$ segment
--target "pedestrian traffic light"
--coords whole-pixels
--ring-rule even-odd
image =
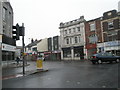
[[[19,40],[20,38],[19,39],[20,34],[19,36],[20,30],[20,28],[18,22],[15,27],[14,25],[13,28],[13,39]],[[17,30],[14,30],[15,29]]]

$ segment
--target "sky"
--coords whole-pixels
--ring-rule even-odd
[[[62,22],[64,23],[69,21],[77,19],[81,16],[84,16],[85,20],[89,20],[97,18],[102,16],[104,12],[106,12],[114,9],[118,10],[118,4],[119,0],[10,0],[10,2],[13,8],[14,16],[14,25],[16,25],[16,23],[19,23],[19,25],[23,25],[21,24],[24,23],[25,29],[25,45],[26,45],[31,42],[32,37],[34,40],[36,39],[40,40],[41,39],[52,37],[60,34],[59,24]],[[17,40],[17,45],[20,46],[22,45],[22,41],[20,39],[18,42]]]

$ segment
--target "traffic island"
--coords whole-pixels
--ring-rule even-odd
[[[46,69],[40,69],[38,70],[37,68],[36,70],[26,71],[24,75],[21,71],[21,73],[18,73],[14,75],[3,76],[2,79],[3,80],[9,79],[22,77],[25,76],[31,75],[43,72],[47,72],[48,70],[49,69],[44,70]]]

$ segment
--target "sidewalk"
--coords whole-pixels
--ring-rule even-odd
[[[6,64],[4,64],[4,66],[2,68],[2,78],[3,80],[13,78],[25,76],[37,73],[42,72],[49,71],[47,70],[42,69],[38,70],[37,71],[36,65],[36,61],[27,61],[27,64],[25,66],[25,73],[23,76],[23,64],[21,61],[18,66],[15,62],[8,63],[10,64],[6,66]]]

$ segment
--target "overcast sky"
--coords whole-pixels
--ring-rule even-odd
[[[25,44],[31,43],[30,42],[30,40],[31,38],[36,39],[42,39],[52,37],[60,34],[59,26],[60,22],[67,22],[72,20],[77,19],[81,16],[84,15],[84,18],[87,20],[89,20],[97,18],[101,16],[104,12],[109,11],[114,9],[118,10],[118,1],[120,0],[10,0],[10,2],[13,8],[14,14],[14,25],[16,25],[16,23],[19,23],[19,25],[22,25],[23,22],[25,25]],[[19,45],[22,45],[20,40],[16,43]]]

